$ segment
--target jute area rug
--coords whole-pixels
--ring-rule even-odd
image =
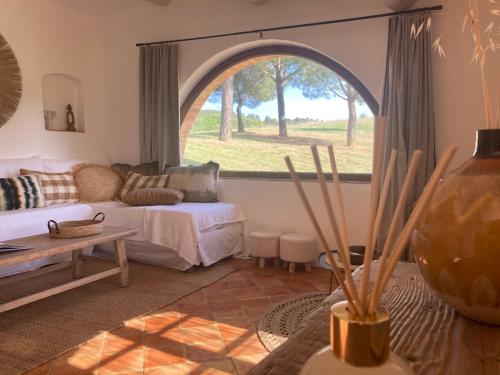
[[[267,350],[271,352],[287,340],[289,336],[293,334],[298,329],[305,318],[318,307],[321,303],[329,294],[325,292],[319,292],[300,295],[280,302],[272,306],[263,314],[258,323],[258,335],[260,340]]]
[[[101,280],[31,304],[0,314],[0,374],[18,374],[38,366],[64,352],[75,347],[104,332],[119,328],[127,320],[149,313],[174,302],[180,298],[211,284],[237,269],[234,265],[222,263],[206,268],[199,268],[192,272],[184,272],[130,262],[130,285],[126,288],[118,287],[117,276]],[[0,301],[4,302],[67,282],[72,279],[72,269],[68,268],[11,284],[0,286]],[[84,262],[84,273],[89,274],[110,268],[110,262],[90,260]]]

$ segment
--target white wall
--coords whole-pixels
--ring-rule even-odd
[[[238,202],[243,205],[248,219],[248,229],[268,229],[285,233],[314,233],[302,204],[292,183],[283,181],[240,180],[222,179],[222,197],[224,201]],[[366,233],[369,202],[369,189],[370,185],[358,183],[343,183],[341,188],[346,206],[346,218],[349,239],[352,245],[363,245]],[[317,210],[319,222],[323,224],[323,229],[332,246],[334,245],[333,236],[329,223],[326,211],[322,210],[324,204],[318,184],[314,182],[304,182],[303,186],[312,206]]]
[[[0,158],[7,158],[32,155],[55,156],[53,157],[80,156],[105,151],[109,138],[107,96],[105,86],[102,81],[103,50],[101,42],[102,23],[96,18],[57,4],[51,1],[34,0],[0,0],[0,32],[9,43],[17,58],[21,68],[23,83],[23,92],[20,106],[14,115],[0,130]],[[62,73],[78,78],[83,82],[85,96],[84,100],[85,106],[86,134],[78,134],[59,132],[49,132],[44,129],[43,110],[42,77],[49,73]],[[58,116],[66,116],[61,111]]]
[[[452,167],[456,167],[470,158],[474,149],[475,129],[486,128],[486,119],[483,109],[482,91],[480,81],[479,67],[470,63],[474,47],[470,32],[461,33],[463,18],[466,13],[466,0],[443,0],[445,10],[435,16],[434,36],[442,36],[442,43],[447,57],[441,58],[435,53],[434,58],[434,79],[436,118],[436,136],[438,156],[449,144],[458,144],[460,148],[454,160]],[[498,96],[500,88],[500,54],[497,50],[496,54],[488,55],[487,69],[493,97],[493,103],[495,110],[500,100]]]
[[[173,2],[169,7],[153,9],[149,7],[140,8],[107,19],[108,33],[107,45],[111,53],[110,75],[114,89],[113,107],[123,108],[114,124],[120,128],[125,136],[119,140],[112,152],[115,158],[136,162],[138,158],[137,125],[138,55],[137,42],[161,40],[305,22],[384,11],[384,7],[377,1],[366,1],[366,5],[360,8],[358,2],[310,0],[306,2],[295,0],[274,0],[262,7],[256,7],[244,1],[224,0],[184,0]],[[254,35],[185,43],[180,46],[180,77],[181,99],[185,98],[189,91],[206,72],[225,57],[252,46],[273,43],[288,43],[304,45],[326,54],[347,67],[367,86],[377,99],[382,91],[386,49],[386,21],[373,19],[362,24],[350,24],[266,33],[262,41]],[[284,182],[226,179],[222,183],[222,199],[243,204],[248,217],[250,229],[261,228],[287,232],[312,233],[312,229],[292,184]],[[343,184],[342,189],[345,194],[349,228],[352,244],[364,243],[367,222],[364,211],[367,207],[369,184]],[[306,183],[306,188],[316,208],[322,208],[322,204],[316,184]],[[225,11],[213,11],[221,8]]]

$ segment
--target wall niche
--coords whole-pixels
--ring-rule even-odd
[[[45,129],[49,131],[85,132],[84,106],[83,93],[83,85],[82,81],[69,75],[57,73],[53,73],[42,76],[43,98],[43,104]],[[68,105],[70,105],[73,116],[69,116],[70,125],[68,125]],[[70,123],[74,123],[73,127]]]

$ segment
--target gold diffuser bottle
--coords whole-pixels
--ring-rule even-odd
[[[389,346],[390,336],[390,318],[387,312],[381,308],[377,309],[372,315],[361,317],[350,313],[347,308],[347,302],[341,302],[332,306],[331,311],[330,334],[330,345],[319,351],[311,357],[302,369],[300,375],[345,374],[353,375],[360,374],[380,374],[389,375],[414,374],[402,359],[390,352]]]

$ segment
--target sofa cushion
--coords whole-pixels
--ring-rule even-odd
[[[168,175],[149,176],[145,176],[137,173],[129,172],[125,183],[120,193],[119,197],[122,201],[126,201],[126,198],[129,193],[137,189],[144,188],[167,188],[169,179]]]
[[[45,200],[48,205],[64,203],[75,203],[79,201],[79,196],[73,176],[71,172],[59,173],[52,173],[22,169],[20,171],[21,175],[35,175],[39,180]]]
[[[31,158],[7,159],[0,159],[0,177],[6,178],[19,176],[19,172],[21,168],[36,170],[43,170],[43,165],[42,160],[38,157],[29,157]]]
[[[114,170],[109,167],[94,165],[95,166],[90,165],[88,166],[82,166],[75,170],[73,174],[78,192],[80,197],[80,201],[85,202],[101,202],[115,200],[123,185],[122,179]]]
[[[158,174],[160,170],[159,169],[159,162],[149,162],[141,164],[137,165],[134,165],[119,163],[112,164],[111,167],[125,180],[126,180],[128,173],[131,172],[148,176],[153,176]]]
[[[0,211],[4,211],[34,208],[40,208],[46,205],[40,184],[36,176],[32,175],[25,176],[21,176],[8,178],[0,178]]]
[[[168,187],[177,190],[182,191],[185,195],[184,202],[199,202],[201,203],[218,202],[218,188],[219,164],[212,162],[207,162],[209,163],[199,166],[177,167],[173,167],[166,169],[165,173],[169,175],[169,183]]]
[[[45,172],[58,173],[62,173],[68,171],[73,171],[73,167],[83,164],[101,165],[108,166],[110,165],[109,157],[104,154],[99,154],[95,155],[91,155],[86,157],[78,158],[56,159],[49,159],[45,158],[40,160],[42,161],[42,168],[37,170],[41,170]]]
[[[125,202],[132,206],[145,206],[168,205],[174,205],[183,201],[184,195],[182,192],[173,189],[163,188],[144,188],[140,189],[137,189],[127,194]]]

